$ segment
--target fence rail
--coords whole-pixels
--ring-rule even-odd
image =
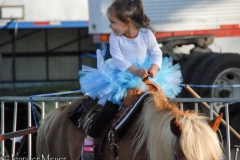
[[[5,119],[4,121],[5,113],[5,104],[8,102],[13,102],[14,104],[13,128],[12,132],[16,132],[17,118],[16,119],[17,114],[18,104],[21,102],[25,102],[27,103],[28,117],[28,127],[32,127],[32,124],[31,119],[33,115],[32,114],[32,110],[31,101],[35,102],[39,104],[40,104],[41,110],[41,119],[44,118],[45,112],[45,102],[55,102],[55,108],[58,108],[58,102],[61,102],[66,101],[70,103],[75,100],[79,98],[80,97],[42,97],[38,96],[26,97],[14,97],[11,96],[7,97],[0,97],[1,111],[1,135],[5,134],[5,129],[4,131],[5,123]],[[229,103],[231,103],[240,102],[240,98],[187,98],[172,98],[171,101],[179,103],[180,107],[180,109],[183,109],[186,102],[194,103],[195,112],[196,111],[198,111],[198,104],[204,102],[209,104],[210,108],[210,114],[209,116],[212,120],[214,113],[212,105],[215,102],[220,102],[224,103],[225,107],[226,121],[226,136],[227,142],[226,140],[227,145],[226,152],[226,159],[231,160],[230,141],[230,137],[229,114],[228,107]],[[30,133],[28,136],[28,155],[31,156],[32,154],[32,142],[31,140],[32,138]],[[15,138],[14,138],[12,142],[12,151],[11,155],[15,157],[15,147],[16,149],[15,142],[16,144]],[[1,140],[1,148],[2,156],[4,156],[5,140]]]

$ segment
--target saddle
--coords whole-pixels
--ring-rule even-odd
[[[148,92],[144,92],[138,89],[134,89],[132,88],[127,90],[127,95],[123,100],[123,105],[122,109],[117,112],[112,120],[108,125],[102,134],[103,136],[99,138],[98,137],[98,142],[96,146],[96,149],[97,155],[100,155],[101,149],[104,141],[112,142],[110,143],[112,144],[116,144],[114,143],[121,140],[121,139],[124,135],[134,118],[141,109],[143,105],[145,99],[153,92],[155,92],[161,89],[160,87],[152,82],[147,78],[146,78],[142,81],[149,87]],[[97,100],[95,100],[92,104],[87,106],[93,106],[88,108],[84,107],[85,105],[81,103],[77,106],[69,113],[69,117],[76,126],[84,131],[86,136],[89,127],[94,119],[94,118],[101,109],[97,104]],[[112,159],[116,159],[115,158],[117,154],[115,145],[110,145],[110,151]],[[87,95],[86,98],[88,98]]]

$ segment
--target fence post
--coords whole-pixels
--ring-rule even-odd
[[[5,129],[4,122],[4,116],[5,118],[4,111],[4,101],[2,101],[1,104],[1,134],[4,134],[5,132],[4,127]],[[5,155],[5,144],[4,146],[5,141],[1,141],[1,152],[3,153],[1,153],[4,158]]]
[[[231,155],[230,146],[231,148],[230,143],[230,138],[229,123],[229,116],[228,103],[225,103],[225,112],[226,126],[226,131],[227,145],[227,156],[229,157],[226,157],[230,160],[231,160]]]
[[[17,103],[18,105],[17,101],[14,101],[14,110],[13,125],[13,132],[16,132],[17,116],[17,106],[18,108]],[[12,156],[16,157],[15,156],[15,144],[16,138],[14,137],[12,141]]]
[[[29,157],[27,158],[31,159],[32,155],[32,135],[30,134],[28,134],[28,153]],[[32,108],[31,103],[31,102],[28,102],[28,127],[31,127],[31,111],[32,113],[31,106]]]

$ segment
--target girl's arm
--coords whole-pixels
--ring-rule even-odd
[[[153,33],[149,30],[148,31],[148,37],[147,35],[149,43],[148,48],[148,52],[150,56],[152,65],[151,66],[149,69],[149,76],[152,77],[152,78],[156,76],[156,74],[157,70],[161,69],[160,66],[161,68],[162,60],[162,52],[156,40],[156,38]]]

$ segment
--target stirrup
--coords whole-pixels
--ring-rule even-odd
[[[94,153],[94,150],[95,146],[93,145],[86,145],[84,144],[82,148],[82,152],[90,152]]]
[[[87,145],[83,144],[82,149],[81,156],[81,160],[95,160],[94,150],[95,146],[93,145]]]

